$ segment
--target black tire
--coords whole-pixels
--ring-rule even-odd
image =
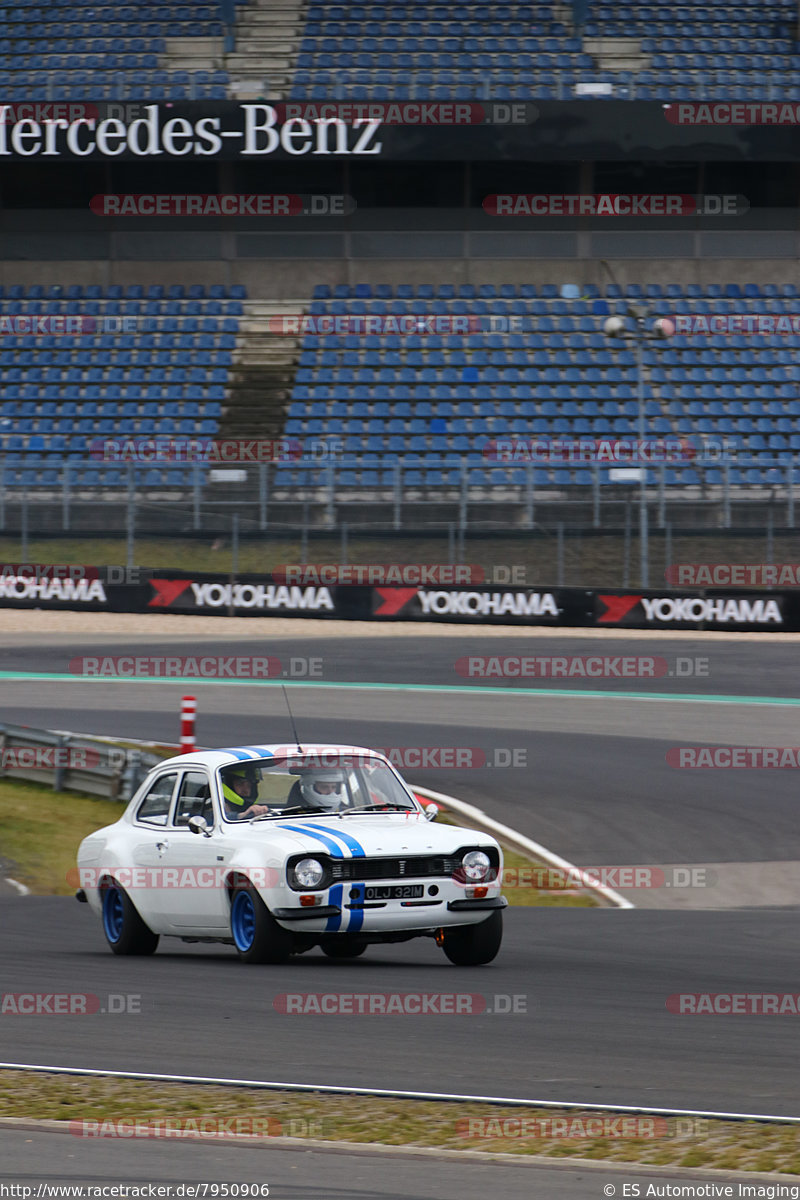
[[[502,909],[497,909],[486,920],[477,924],[452,928],[445,928],[442,947],[446,956],[455,966],[474,966],[487,964],[496,957],[501,947],[503,928]]]
[[[333,959],[350,959],[358,957],[367,950],[367,942],[359,942],[344,935],[340,935],[326,940],[321,943],[321,949],[326,956]]]
[[[280,926],[269,911],[255,888],[250,885],[240,885],[234,890],[231,901],[231,932],[240,959],[248,964],[281,963],[287,960],[293,950],[293,935]]]
[[[115,881],[111,880],[104,884],[101,890],[103,927],[107,941],[112,952],[118,955],[133,955],[142,956],[154,954],[159,942],[159,935],[152,932],[142,919],[127,894]]]

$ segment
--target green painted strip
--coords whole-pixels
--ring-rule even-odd
[[[409,683],[351,682],[297,680],[225,679],[189,677],[136,677],[118,676],[86,677],[65,673],[52,673],[0,671],[0,680],[24,682],[46,681],[76,683],[164,684],[178,686],[239,686],[304,688],[324,690],[374,690],[450,695],[563,698],[644,700],[662,702],[781,706],[800,706],[800,697],[775,697],[765,696],[637,692],[572,689],[489,687],[480,688],[451,685],[432,685]]]

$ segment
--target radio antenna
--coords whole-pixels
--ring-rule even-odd
[[[300,744],[295,722],[289,702],[288,695],[284,684],[282,682],[281,686],[289,715],[291,724],[293,737],[295,741],[298,753],[304,753]]]

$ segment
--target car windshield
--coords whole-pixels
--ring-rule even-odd
[[[415,801],[393,771],[378,759],[369,756],[326,751],[282,758],[270,758],[232,764],[219,770],[224,815],[227,820],[258,820],[287,815],[298,816],[359,812],[420,811]]]

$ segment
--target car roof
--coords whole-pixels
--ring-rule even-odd
[[[299,753],[295,743],[284,743],[252,744],[240,746],[196,751],[191,753],[175,756],[160,763],[160,767],[166,765],[188,767],[199,765],[216,769],[240,762],[255,761],[272,757],[279,758],[290,757],[294,760],[307,757],[311,763],[322,754],[331,753],[374,757],[384,762],[388,761],[382,754],[369,748],[331,743],[313,743],[302,745]]]

